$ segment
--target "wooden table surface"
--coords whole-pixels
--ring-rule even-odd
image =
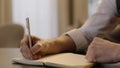
[[[12,58],[18,57],[22,57],[21,52],[20,54],[19,48],[0,48],[0,68],[51,68],[49,67],[35,66],[24,65],[18,64],[13,64],[12,62]],[[92,68],[120,68],[120,63],[116,64],[107,64],[97,65],[94,67]],[[53,68],[53,67],[52,66],[52,68]]]
[[[36,66],[31,66],[18,64],[13,64],[12,62],[12,58],[18,57],[22,57],[21,52],[20,54],[19,48],[0,48],[0,68],[45,68],[47,67],[42,67],[38,66],[40,67]]]

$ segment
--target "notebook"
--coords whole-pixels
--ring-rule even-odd
[[[31,65],[38,65],[43,66],[41,65],[45,66],[43,65],[56,67],[71,68],[89,68],[93,66],[93,63],[90,63],[86,60],[84,55],[77,54],[73,53],[61,53],[59,54],[58,54],[47,56],[37,60],[30,60],[22,58],[14,58],[12,59],[13,63],[17,63]]]

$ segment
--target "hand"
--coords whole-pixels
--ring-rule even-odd
[[[88,49],[86,56],[86,59],[89,59],[87,60],[91,62],[104,63],[114,63],[120,61],[120,44],[115,43],[99,38],[98,37],[94,38],[94,39],[89,46]]]
[[[31,36],[32,42],[32,46],[34,46],[30,49],[28,45],[29,45],[28,42],[28,36],[26,36],[22,39],[24,40],[21,40],[21,47],[20,45],[21,48],[20,49],[23,56],[27,59],[38,59],[43,56],[49,53],[49,51],[46,51],[50,49],[49,46],[50,44],[48,40],[38,38],[34,36]],[[51,51],[50,50],[50,52],[51,52]]]
[[[25,36],[21,42],[21,48],[20,49],[23,56],[27,59],[32,59],[30,58],[34,59],[38,59],[42,57],[47,55],[54,54],[62,52],[71,52],[75,51],[75,45],[73,41],[70,37],[66,36],[61,36],[57,38],[53,39],[45,40],[47,39],[42,39],[32,36],[31,35],[32,42],[32,46],[33,46],[30,51],[30,48],[29,50],[28,43],[28,36]]]

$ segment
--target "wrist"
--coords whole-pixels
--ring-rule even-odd
[[[62,35],[64,36],[61,36],[53,40],[53,45],[55,45],[57,49],[57,52],[75,52],[76,48],[74,41],[71,39],[72,38],[67,35]]]

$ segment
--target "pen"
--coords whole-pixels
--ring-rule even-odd
[[[31,36],[30,32],[30,28],[29,17],[27,17],[26,20],[26,25],[28,34],[28,38],[30,50],[31,50],[32,46]]]

